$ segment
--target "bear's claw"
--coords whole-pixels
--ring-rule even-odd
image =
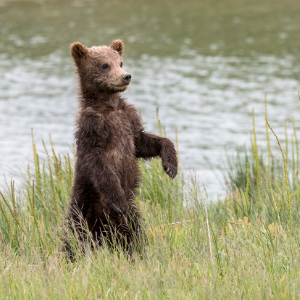
[[[163,163],[163,167],[165,171],[170,177],[170,178],[174,179],[176,177],[177,173],[177,165],[174,165],[169,162],[164,164]],[[170,165],[167,168],[166,164]]]

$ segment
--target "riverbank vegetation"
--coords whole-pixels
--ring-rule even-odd
[[[110,250],[105,246],[100,249],[88,249],[86,255],[78,258],[74,263],[67,261],[62,250],[62,240],[64,229],[64,221],[74,174],[74,154],[56,154],[54,148],[45,151],[47,159],[42,160],[38,154],[33,140],[34,166],[22,175],[23,185],[17,190],[12,180],[0,195],[0,299],[231,299],[296,299],[300,293],[299,277],[300,257],[300,224],[299,217],[300,195],[299,172],[300,168],[299,147],[296,131],[275,149],[270,147],[270,139],[276,139],[276,133],[266,121],[266,133],[267,153],[261,152],[257,145],[254,114],[251,138],[251,150],[239,152],[228,160],[225,178],[227,189],[227,197],[213,202],[208,199],[203,185],[198,182],[196,176],[188,176],[181,171],[172,182],[163,171],[159,159],[154,159],[148,163],[140,162],[143,178],[142,183],[136,194],[136,201],[142,211],[149,244],[129,258],[122,252]]]

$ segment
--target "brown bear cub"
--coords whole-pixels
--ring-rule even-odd
[[[81,225],[83,221],[86,224],[96,244],[101,244],[101,237],[112,239],[112,231],[117,241],[124,245],[129,245],[140,229],[140,214],[134,203],[134,192],[138,185],[140,178],[138,163],[138,158],[161,157],[163,169],[173,179],[177,173],[177,155],[173,144],[169,139],[145,132],[141,119],[134,106],[127,103],[120,95],[130,85],[131,75],[122,69],[124,45],[121,40],[114,40],[110,46],[101,46],[88,48],[78,42],[71,44],[71,51],[77,70],[79,81],[79,108],[76,122],[77,126],[75,136],[77,150],[76,157],[75,176],[68,216],[68,222],[77,231],[76,235],[83,241],[85,239]]]

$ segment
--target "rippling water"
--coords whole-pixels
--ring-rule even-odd
[[[193,9],[181,12],[183,1],[176,1],[177,9],[172,18],[181,24],[180,28],[186,28],[186,32],[175,38],[174,25],[164,32],[165,38],[163,42],[155,38],[155,24],[163,23],[163,18],[157,8],[166,9],[168,2],[160,6],[157,2],[142,1],[147,8],[148,14],[158,17],[154,22],[151,16],[147,15],[154,28],[137,28],[135,32],[131,27],[138,21],[136,14],[129,24],[124,39],[127,53],[124,59],[124,68],[134,76],[131,85],[123,95],[140,110],[147,129],[157,133],[156,108],[159,107],[160,118],[167,131],[167,136],[175,141],[175,128],[178,129],[179,146],[181,163],[184,169],[196,171],[205,184],[210,194],[221,194],[223,187],[216,177],[220,176],[225,158],[225,147],[230,155],[238,146],[249,145],[249,134],[252,126],[251,113],[253,107],[256,113],[257,132],[259,144],[264,147],[265,128],[264,121],[264,94],[268,93],[270,122],[281,139],[284,135],[284,120],[295,116],[298,130],[300,125],[297,119],[299,104],[298,95],[300,67],[299,58],[294,52],[294,47],[300,44],[287,43],[286,49],[280,41],[288,39],[282,28],[270,27],[276,32],[278,52],[273,53],[265,46],[259,54],[253,47],[247,52],[245,46],[255,44],[256,35],[244,38],[240,50],[246,52],[239,56],[235,46],[230,49],[230,38],[226,41],[227,28],[219,29],[224,31],[224,38],[216,42],[206,37],[202,49],[199,42],[190,37],[188,13],[193,16]],[[0,65],[0,175],[10,177],[13,169],[27,162],[26,158],[31,158],[31,136],[30,128],[33,128],[38,149],[42,150],[42,139],[47,141],[50,132],[57,151],[68,152],[73,142],[74,120],[77,106],[76,99],[76,78],[74,74],[74,67],[68,49],[70,41],[80,40],[90,46],[95,43],[94,32],[84,34],[82,28],[76,29],[80,21],[78,7],[82,9],[82,26],[93,28],[105,36],[98,38],[98,44],[108,43],[115,38],[123,37],[121,24],[111,25],[97,29],[97,12],[100,24],[106,17],[94,1],[86,2],[81,1],[60,5],[24,3],[3,6],[0,10],[0,23],[2,27]],[[243,23],[248,15],[243,9],[241,14],[233,14],[227,24]],[[149,42],[143,35],[144,43],[139,42],[138,34],[148,32],[154,46],[147,50],[142,47]],[[18,27],[11,18],[14,14],[20,17]],[[130,16],[135,12],[129,12],[128,4],[124,9],[124,14]],[[168,55],[164,52],[170,45],[175,45]],[[299,24],[291,21],[288,25],[296,29]],[[294,1],[290,1],[290,13],[294,12]],[[222,19],[224,14],[218,11],[212,13]],[[235,45],[241,40],[237,37],[231,41]],[[283,17],[290,14],[288,10],[282,13]],[[212,34],[216,24],[212,24],[210,29]],[[206,3],[206,9],[211,8],[211,4]],[[233,5],[234,1],[228,1],[228,6]],[[244,32],[251,30],[246,25]],[[57,44],[53,46],[52,37]],[[197,5],[193,1],[195,8],[200,9]],[[257,33],[257,40],[262,38]],[[68,7],[73,15],[68,12]]]

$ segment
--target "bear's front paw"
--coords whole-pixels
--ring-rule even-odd
[[[177,173],[177,159],[175,162],[167,161],[163,161],[162,164],[163,167],[165,172],[173,179],[176,177]]]
[[[112,203],[109,208],[110,209],[110,213],[113,215],[118,216],[125,215],[127,212],[127,206],[125,202],[125,201],[125,200],[118,203]]]
[[[175,148],[173,144],[169,139],[165,138],[162,141],[162,149],[160,154],[162,161],[162,165],[164,169],[164,170],[172,179],[176,177],[177,173],[178,164],[177,155]]]

